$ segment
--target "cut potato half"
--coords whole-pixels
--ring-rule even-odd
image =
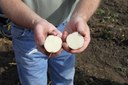
[[[61,49],[62,45],[62,41],[60,37],[52,35],[49,35],[46,39],[44,43],[44,48],[45,48],[47,52],[51,53],[55,53],[59,51]]]
[[[68,45],[71,49],[78,49],[82,47],[84,43],[84,39],[82,35],[77,32],[72,32],[74,33],[69,34],[66,39],[66,41]]]

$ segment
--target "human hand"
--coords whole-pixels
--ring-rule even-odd
[[[71,18],[71,19],[67,24],[67,26],[66,26],[62,36],[63,44],[63,48],[67,51],[71,53],[80,53],[84,51],[87,47],[90,41],[90,32],[89,27],[82,17],[75,17]],[[73,50],[74,49],[69,48],[69,47],[66,42],[66,40],[67,36],[71,33],[76,32],[76,31],[80,33],[84,38],[84,44],[81,48]]]
[[[33,27],[35,42],[36,42],[36,46],[39,51],[47,55],[48,56],[52,57],[57,55],[61,53],[62,50],[58,51],[60,52],[54,53],[48,53],[45,49],[43,45],[44,45],[44,42],[47,36],[49,35],[53,35],[57,36],[62,37],[62,33],[58,30],[57,29],[56,27],[47,21],[46,20],[42,20],[40,21],[36,24],[35,25],[34,29]]]

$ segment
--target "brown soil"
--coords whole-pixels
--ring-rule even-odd
[[[99,8],[95,14],[91,19],[89,22],[92,37],[91,42],[87,49],[82,53],[77,55],[76,72],[75,81],[75,85],[128,85],[128,36],[128,0],[102,0],[102,2]],[[9,40],[5,38],[1,38],[0,41],[0,85],[20,85],[17,74],[15,61],[14,56],[12,49],[12,47],[11,40]]]

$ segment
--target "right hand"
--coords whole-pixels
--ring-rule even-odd
[[[45,49],[43,45],[44,45],[44,42],[47,36],[50,35],[55,35],[61,37],[62,37],[62,33],[53,25],[47,21],[46,20],[42,20],[36,23],[38,24],[35,24],[34,29],[33,27],[35,41],[37,49],[41,52],[47,55],[47,56],[51,56],[52,57],[57,55],[61,53],[62,50],[61,50],[58,52],[54,54],[50,55],[50,53],[48,53]]]
[[[79,16],[75,16],[74,18],[73,16],[67,24],[65,28],[62,36],[63,42],[63,49],[71,53],[76,54],[83,52],[87,47],[89,45],[90,39],[90,31],[89,27],[87,23],[84,19],[84,18]],[[74,50],[69,47],[66,42],[66,39],[69,34],[73,33],[74,32],[79,32],[84,38],[84,43],[82,47],[78,49],[74,49]]]

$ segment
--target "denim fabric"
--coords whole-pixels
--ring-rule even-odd
[[[74,76],[75,70],[75,57],[74,55],[67,52],[63,50],[61,54],[60,54],[54,58],[50,58],[49,60],[47,55],[43,54],[36,49],[35,41],[34,40],[33,31],[26,29],[22,27],[16,25],[12,23],[12,27],[11,34],[12,32],[13,49],[14,49],[17,66],[17,68],[19,76],[20,81],[22,85],[47,85],[47,73],[49,72],[50,77],[51,81],[51,85],[73,85]],[[56,27],[61,31],[62,32],[66,24],[67,23],[63,23]]]

